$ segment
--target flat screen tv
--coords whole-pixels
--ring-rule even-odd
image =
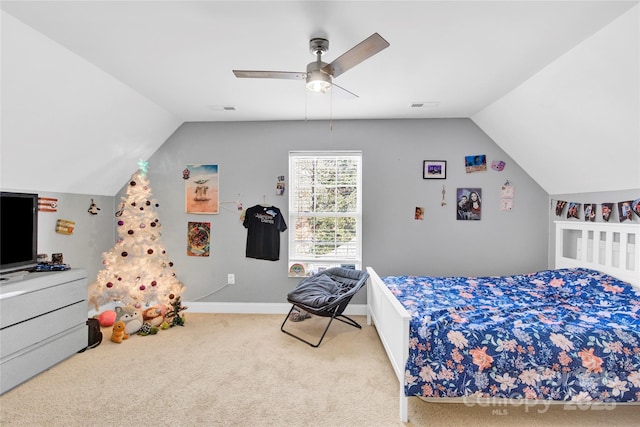
[[[34,194],[11,192],[0,192],[0,274],[16,270],[26,269],[37,265],[38,207],[38,195]]]

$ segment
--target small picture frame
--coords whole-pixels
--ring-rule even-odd
[[[423,160],[423,179],[446,179],[446,170],[447,162],[440,160]]]

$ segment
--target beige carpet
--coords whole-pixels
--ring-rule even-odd
[[[142,425],[175,426],[463,426],[618,426],[637,425],[640,418],[640,406],[620,406],[610,410],[569,410],[557,405],[542,414],[538,408],[510,407],[468,407],[462,404],[429,404],[416,398],[409,399],[409,424],[400,423],[398,411],[398,385],[374,327],[366,326],[364,317],[354,317],[365,326],[360,330],[335,321],[321,346],[315,349],[280,332],[281,315],[196,314],[187,312],[186,326],[162,331],[156,336],[134,336],[120,345],[109,341],[110,329],[104,329],[105,340],[99,347],[76,355],[0,397],[1,425],[56,426],[119,426]],[[314,318],[291,326],[319,333],[326,319]]]

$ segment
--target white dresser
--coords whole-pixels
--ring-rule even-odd
[[[63,360],[73,355],[88,344],[88,329],[86,323],[88,315],[87,300],[87,273],[83,270],[72,269],[67,271],[27,273],[11,273],[9,280],[0,280],[0,395]]]

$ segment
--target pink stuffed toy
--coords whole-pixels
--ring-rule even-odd
[[[109,327],[114,325],[116,317],[116,312],[112,310],[106,310],[97,316],[98,319],[101,327]]]

